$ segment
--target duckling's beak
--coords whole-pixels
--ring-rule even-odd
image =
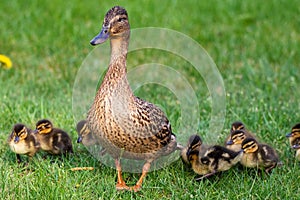
[[[36,129],[32,132],[35,134],[39,133],[38,132],[38,130]]]
[[[300,145],[298,144],[294,145],[291,147],[294,149],[299,149],[300,147]]]
[[[288,133],[287,132],[286,137],[291,137],[292,135],[292,133]]]
[[[189,157],[191,150],[190,148],[189,148],[186,153],[186,156]]]
[[[232,139],[231,141],[230,139],[229,142],[228,140],[226,144],[228,145],[232,145],[233,143]]]
[[[17,135],[14,140],[14,143],[18,143],[20,139]]]
[[[77,140],[77,143],[81,143],[82,141],[82,136],[79,136]]]
[[[107,27],[103,27],[100,33],[90,41],[91,46],[92,45],[95,45],[103,43],[109,38],[109,31]]]

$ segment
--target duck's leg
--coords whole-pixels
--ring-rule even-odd
[[[116,189],[119,190],[128,190],[130,189],[126,184],[122,177],[122,171],[120,161],[117,157],[117,159],[115,159],[115,163],[117,171],[118,181],[117,179]]]
[[[208,178],[212,176],[218,172],[215,170],[212,171],[212,172],[204,175],[200,177],[195,179],[195,181],[204,180],[202,179]]]
[[[276,163],[272,165],[266,169],[265,170],[266,173],[269,174],[272,172],[273,168],[275,168],[277,164],[278,163]]]
[[[136,185],[131,188],[131,191],[132,189],[135,193],[136,192],[140,190],[142,186],[143,180],[145,177],[150,168],[151,164],[150,162],[146,162],[143,167],[142,172],[142,174],[138,181],[137,181]]]
[[[19,154],[16,154],[17,162],[19,164],[22,162],[21,157]]]

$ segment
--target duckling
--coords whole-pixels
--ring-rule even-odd
[[[229,169],[233,166],[238,163],[241,159],[243,154],[241,151],[239,152],[232,151],[224,147],[217,145],[202,147],[202,141],[199,135],[194,135],[190,137],[187,152],[187,156],[188,160],[191,164],[194,172],[203,176],[195,180],[198,180],[209,177],[213,175],[218,172],[230,170]]]
[[[300,138],[298,138],[294,140],[293,143],[292,148],[296,150],[296,155],[295,156],[298,161],[300,161]]]
[[[7,140],[11,150],[16,153],[17,161],[19,163],[21,163],[21,158],[20,154],[24,154],[28,156],[30,161],[32,157],[33,157],[38,150],[39,150],[40,146],[34,134],[32,134],[32,130],[28,128],[23,124],[14,124],[12,131]]]
[[[279,165],[280,163],[279,158],[275,150],[271,147],[265,144],[261,144],[257,142],[254,138],[246,138],[242,143],[242,150],[244,153],[240,162],[242,165],[247,167],[254,168],[256,168],[254,167],[266,169],[265,170],[266,173],[270,173],[272,169],[276,167],[278,163]]]
[[[286,136],[289,140],[290,146],[293,147],[294,143],[294,141],[298,138],[300,138],[300,123],[297,124],[292,127],[292,131],[290,133],[286,134]]]
[[[90,146],[98,144],[97,143],[97,141],[93,134],[90,130],[87,124],[86,120],[82,120],[78,122],[76,128],[78,135],[77,143],[81,143],[86,146]]]
[[[82,120],[78,122],[76,128],[78,135],[77,143],[82,143],[84,146],[89,147],[95,146],[99,145],[98,141],[95,137],[94,135],[90,130],[87,124],[87,122],[86,120]],[[103,148],[102,148],[99,153],[100,156],[103,156],[106,152],[107,151]]]
[[[114,158],[118,176],[118,180],[116,186],[116,190],[128,190],[139,191],[142,186],[143,180],[150,168],[152,162],[162,156],[169,155],[177,149],[176,135],[172,133],[171,125],[168,119],[161,109],[153,104],[135,96],[131,89],[127,78],[126,69],[126,60],[130,35],[130,28],[127,11],[123,8],[119,6],[115,6],[108,11],[104,19],[101,32],[89,42],[93,45],[101,44],[110,38],[111,56],[109,67],[98,90],[93,103],[87,115],[88,124],[91,130],[95,135],[100,145],[104,147],[109,154]],[[144,160],[141,177],[133,187],[128,187],[122,177],[121,158],[137,160]]]
[[[227,141],[226,146],[229,149],[234,151],[238,151],[237,152],[241,150],[241,145],[243,141],[247,138],[246,134],[244,130],[236,130],[231,133],[231,137],[230,140]]]
[[[41,119],[43,120],[39,120],[36,124],[36,130],[34,131],[37,138],[40,143],[41,147],[41,149],[51,154],[57,155],[60,154],[73,153],[73,151],[71,139],[68,134],[64,131],[58,128],[54,128],[52,122],[47,119]]]
[[[240,151],[241,149],[241,143],[243,139],[244,139],[247,137],[256,138],[256,136],[245,128],[245,126],[242,122],[238,121],[236,121],[232,123],[229,136],[226,138],[225,143],[225,147],[231,150],[236,151]],[[239,137],[241,140],[239,140],[235,142],[234,143],[232,139],[234,134],[236,138],[238,136],[237,140]],[[243,134],[239,136],[237,134]],[[239,131],[243,131],[243,133],[241,132]]]

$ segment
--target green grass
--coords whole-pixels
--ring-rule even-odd
[[[59,0],[49,1],[28,1],[6,0],[1,3],[0,22],[0,53],[9,56],[13,62],[13,68],[9,70],[0,68],[1,101],[0,108],[0,199],[195,199],[298,199],[299,165],[294,159],[293,153],[289,148],[285,135],[295,123],[300,121],[300,111],[299,68],[300,35],[299,2],[295,0],[287,1],[235,1],[231,0],[202,2],[197,0],[181,1],[115,1],[69,1],[65,3]],[[226,95],[226,117],[223,130],[216,138],[216,143],[221,143],[227,134],[231,123],[236,120],[242,120],[251,131],[255,133],[265,142],[276,148],[284,164],[281,168],[276,168],[270,177],[259,177],[250,170],[242,171],[235,168],[211,180],[200,182],[193,181],[194,173],[186,169],[180,160],[163,169],[152,172],[147,176],[141,192],[137,193],[115,191],[116,176],[115,169],[104,166],[91,156],[84,147],[76,143],[75,123],[72,110],[72,91],[77,71],[85,58],[94,47],[89,45],[89,40],[99,31],[102,19],[107,10],[116,4],[120,4],[128,10],[131,28],[150,27],[161,27],[173,29],[189,36],[203,46],[216,63],[225,83]],[[9,150],[6,141],[13,125],[18,122],[22,122],[32,127],[40,118],[50,118],[55,125],[69,132],[73,139],[75,155],[69,158],[59,159],[44,158],[41,151],[27,167],[18,166],[15,160],[15,155]],[[128,69],[149,62],[153,56],[158,56],[160,62],[173,67],[184,74],[194,89],[199,100],[200,121],[197,125],[199,133],[204,134],[209,124],[211,106],[208,92],[203,80],[188,63],[177,57],[159,57],[164,53],[154,50],[131,52],[128,57]],[[148,85],[142,87],[135,92],[139,96],[164,107],[176,133],[180,122],[180,109],[175,97],[166,88]],[[124,173],[125,180],[133,185],[138,179],[139,174]],[[73,172],[68,169],[79,166],[93,166],[96,170]]]

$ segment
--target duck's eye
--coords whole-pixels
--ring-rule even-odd
[[[121,17],[116,21],[121,22],[123,21],[127,19],[123,17]]]

